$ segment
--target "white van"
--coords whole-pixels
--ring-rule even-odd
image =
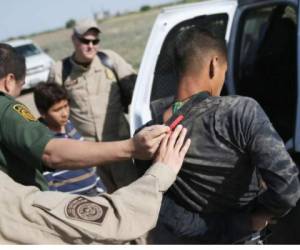
[[[25,57],[26,61],[26,74],[25,83],[22,90],[29,89],[33,87],[41,81],[46,81],[48,77],[51,65],[54,63],[53,59],[48,55],[38,46],[31,40],[25,39],[20,40],[14,40],[5,42],[16,48],[17,51]]]
[[[286,148],[299,168],[300,164],[300,79],[299,75],[300,57],[300,51],[299,0],[212,0],[198,3],[181,5],[169,8],[163,9],[157,18],[148,41],[141,64],[133,96],[130,113],[130,125],[132,134],[139,127],[153,118],[150,107],[151,102],[160,98],[175,95],[177,85],[177,76],[174,70],[172,58],[172,45],[181,29],[191,26],[196,26],[208,29],[226,39],[228,47],[228,56],[229,64],[226,81],[221,95],[240,95],[249,96],[257,100],[264,109],[277,131],[284,140]],[[272,228],[273,233],[268,242],[274,244],[300,244],[300,201],[298,201],[297,206],[285,217]]]

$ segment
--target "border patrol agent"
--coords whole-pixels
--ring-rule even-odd
[[[106,194],[96,197],[87,197],[65,193],[48,191],[42,192],[34,187],[25,187],[15,182],[4,173],[0,171],[0,214],[1,218],[0,223],[0,243],[32,244],[90,244],[94,243],[113,244],[127,242],[137,238],[144,234],[155,226],[163,193],[173,182],[176,176],[175,172],[165,165],[161,163],[156,163],[145,175],[132,184],[113,193],[112,195]]]
[[[0,243],[22,243],[26,244],[51,243],[117,243],[129,241],[143,235],[155,225],[163,192],[171,185],[180,169],[184,157],[191,141],[184,142],[186,130],[179,126],[172,135],[165,135],[170,130],[165,126],[158,126],[146,129],[133,139],[116,142],[98,143],[64,139],[53,139],[46,127],[37,121],[26,107],[13,99],[8,95],[19,96],[25,76],[25,58],[20,55],[9,45],[0,43],[0,144],[0,201]],[[38,189],[48,189],[41,178],[42,164],[54,168],[63,168],[79,167],[126,159],[135,156],[139,158],[147,158],[153,155],[160,145],[156,158],[156,162],[146,174],[135,182],[111,195],[105,195],[93,198],[65,193],[47,191],[43,192]],[[29,186],[24,186],[15,182],[16,181]],[[28,185],[37,185],[33,187]]]
[[[104,50],[98,51],[100,29],[95,21],[90,19],[86,19],[77,23],[74,29],[72,40],[75,50],[72,56],[64,58],[56,63],[50,72],[49,77],[49,81],[54,81],[64,86],[67,91],[70,98],[70,119],[76,128],[86,140],[97,141],[110,141],[126,139],[130,137],[128,121],[124,115],[124,109],[128,109],[128,106],[131,102],[132,94],[136,78],[136,74],[132,67],[120,56],[116,53],[110,50]],[[101,167],[100,174],[108,189],[108,191],[112,191],[119,187],[127,185],[137,178],[136,172],[131,161],[122,164],[122,168],[116,163],[112,165]]]

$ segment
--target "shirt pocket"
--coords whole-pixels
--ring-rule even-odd
[[[73,80],[69,79],[65,82],[64,86],[69,95],[71,108],[73,108],[77,109],[82,113],[86,113],[88,108],[88,94],[87,90],[86,83],[83,79],[77,79]]]

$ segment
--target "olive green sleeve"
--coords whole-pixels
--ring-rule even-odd
[[[2,107],[0,128],[1,140],[2,144],[14,155],[24,161],[33,166],[42,166],[41,161],[42,155],[45,147],[49,141],[53,137],[49,129],[38,121],[35,118],[26,107],[22,104],[15,102],[11,102]]]

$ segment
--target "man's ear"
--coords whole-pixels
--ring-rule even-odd
[[[216,56],[215,56],[211,58],[209,68],[209,75],[211,79],[214,78],[215,74],[216,74],[217,66],[219,62],[219,58]]]
[[[211,80],[214,76],[215,74],[215,72],[214,59],[213,58],[210,60],[209,69],[209,76]]]
[[[6,92],[9,93],[10,93],[10,90],[15,86],[13,85],[17,82],[16,81],[14,74],[10,73],[6,76],[5,75],[4,82],[4,87]]]

